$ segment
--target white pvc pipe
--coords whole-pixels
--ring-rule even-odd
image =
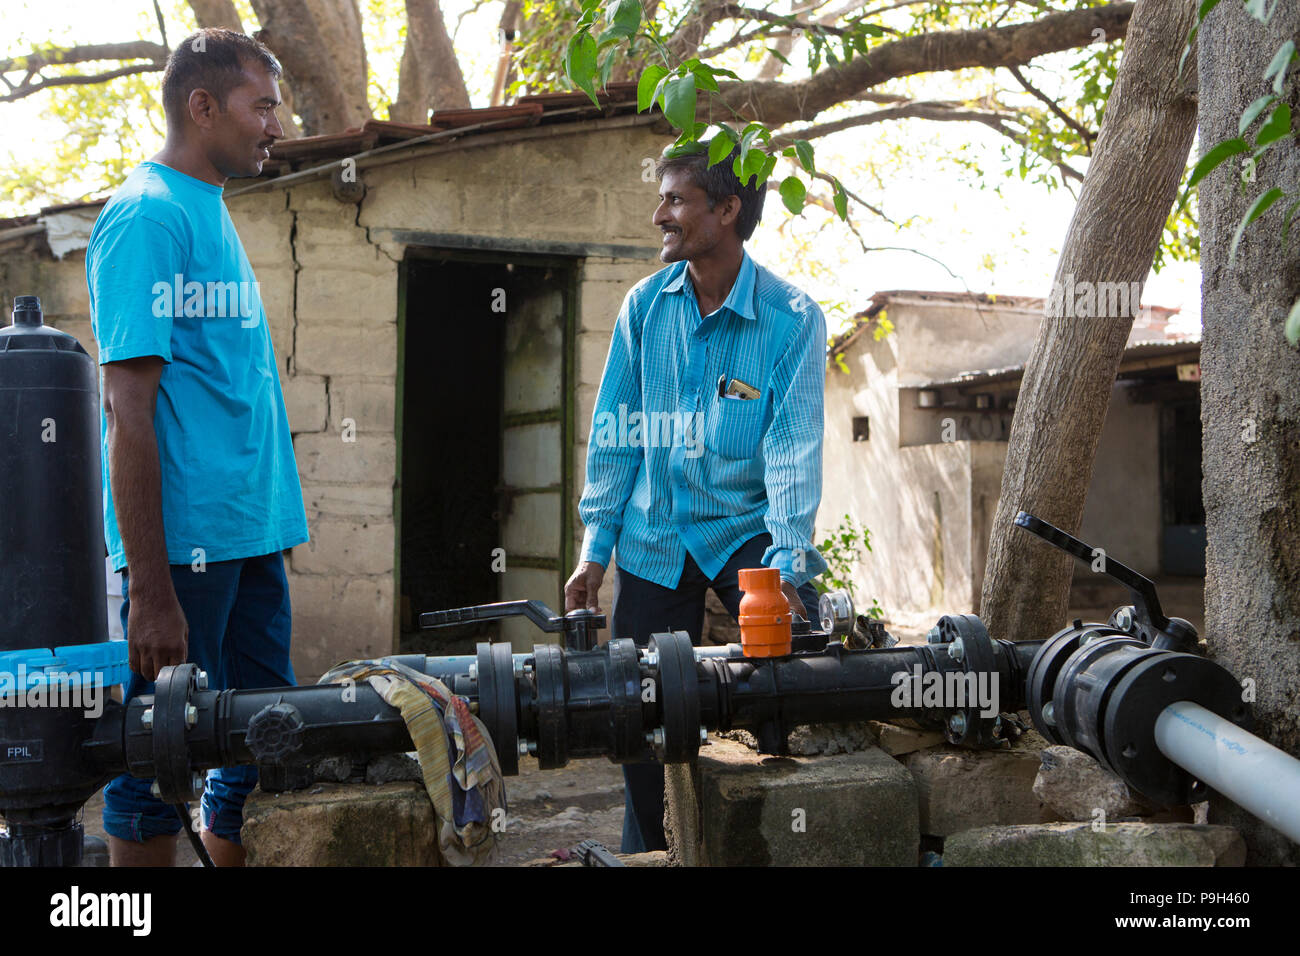
[[[1169,705],[1159,714],[1155,726],[1155,741],[1158,748],[1167,758],[1203,782],[1300,844],[1300,761],[1199,705],[1184,701]]]

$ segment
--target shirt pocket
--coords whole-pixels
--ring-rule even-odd
[[[711,409],[705,426],[704,445],[712,453],[727,459],[752,459],[757,455],[763,434],[766,401],[762,399],[738,399],[716,398],[711,402]]]

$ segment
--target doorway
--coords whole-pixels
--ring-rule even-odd
[[[576,261],[556,258],[414,249],[404,260],[399,298],[399,354],[396,516],[399,645],[403,653],[451,654],[469,652],[478,641],[509,641],[520,651],[545,640],[541,632],[521,618],[421,631],[418,623],[421,612],[532,598],[562,612],[562,585],[573,557],[572,390]]]

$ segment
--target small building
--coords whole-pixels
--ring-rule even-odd
[[[879,292],[849,330],[832,340],[826,390],[825,478],[818,533],[832,530],[846,513],[868,528],[872,549],[857,566],[853,582],[861,604],[878,599],[891,623],[928,628],[941,614],[977,611],[1016,397],[1044,310],[1043,299],[909,291]],[[1168,334],[1169,308],[1144,308],[1136,321],[1110,399],[1079,537],[1159,582],[1168,612],[1198,621],[1203,613],[1205,519],[1200,494],[1199,342]],[[1127,602],[1123,593],[1084,568],[1075,574],[1071,606],[1092,611]]]
[[[277,143],[262,179],[229,181],[226,202],[256,272],[279,363],[312,538],[287,559],[294,611],[294,666],[307,681],[341,660],[415,650],[446,652],[478,637],[503,636],[529,648],[539,633],[522,620],[446,633],[418,631],[420,612],[521,598],[540,599],[562,612],[562,589],[582,539],[576,508],[585,469],[587,432],[613,325],[625,294],[636,281],[661,267],[651,215],[657,203],[653,163],[670,137],[661,117],[637,114],[633,86],[613,84],[596,109],[583,93],[524,97],[514,106],[434,113],[428,127],[371,121],[359,130]],[[85,246],[102,201],[54,208],[0,224],[0,292],[8,316],[15,294],[40,295],[49,323],[74,335],[94,355],[84,267]]]

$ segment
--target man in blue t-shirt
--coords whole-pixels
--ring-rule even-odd
[[[256,176],[282,130],[276,116],[281,66],[261,43],[229,30],[205,29],[187,38],[171,53],[162,80],[168,136],[161,152],[132,171],[97,219],[86,256],[91,316],[102,368],[102,450],[106,540],[113,568],[123,570],[123,618],[132,672],[125,699],[150,693],[161,667],[192,661],[209,674],[210,688],[294,685],[289,658],[290,605],[281,552],[308,539],[304,508],[272,340],[253,271],[223,201],[222,188],[228,178]],[[171,865],[183,816],[151,795],[151,782],[121,775],[105,788],[104,821],[113,865]],[[201,800],[202,840],[217,865],[240,865],[244,856],[239,837],[244,799],[256,782],[256,769],[247,767],[211,771]]]

